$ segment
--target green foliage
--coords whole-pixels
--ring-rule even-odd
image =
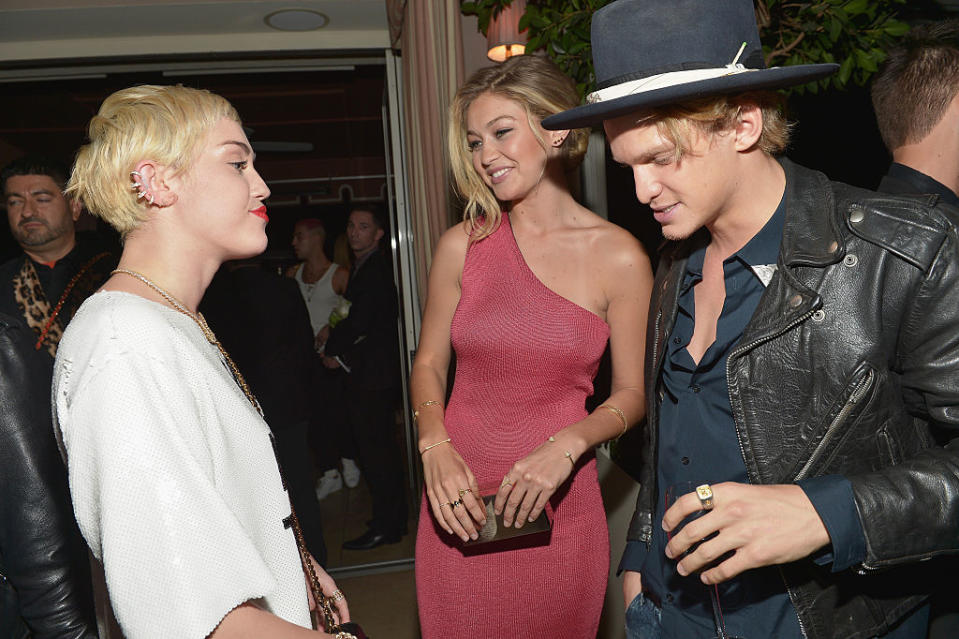
[[[908,30],[908,25],[896,18],[897,12],[907,0],[755,0],[757,17],[767,66],[838,62],[841,70],[831,77],[793,90],[816,92],[831,85],[842,89],[850,82],[864,85],[885,57],[884,51]],[[562,69],[575,80],[581,96],[591,91],[595,84],[590,45],[590,26],[592,14],[613,0],[528,0],[526,12],[520,22],[520,29],[528,29],[528,51],[542,50]],[[480,32],[485,34],[492,18],[513,0],[472,0],[461,2],[461,12],[466,15],[477,15]]]
[[[840,63],[840,71],[833,76],[793,90],[802,93],[805,89],[814,93],[829,86],[844,88],[850,82],[863,86],[885,58],[885,51],[909,30],[908,24],[896,19],[897,12],[907,0],[828,0],[808,1],[786,0],[757,0],[757,15],[764,44],[763,51],[767,66],[787,66],[799,64]]]

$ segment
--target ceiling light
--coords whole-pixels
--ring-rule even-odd
[[[270,27],[282,31],[308,31],[323,28],[329,23],[329,17],[321,12],[305,9],[285,9],[271,13],[264,18],[264,22]]]

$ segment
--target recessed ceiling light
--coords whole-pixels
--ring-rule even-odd
[[[271,13],[264,18],[264,22],[271,28],[284,31],[308,31],[323,28],[329,23],[329,17],[321,12],[305,9],[285,9]]]

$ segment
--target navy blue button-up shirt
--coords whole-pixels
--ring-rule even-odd
[[[695,325],[695,287],[702,279],[705,246],[691,253],[681,287],[677,320],[668,341],[661,378],[664,396],[661,404],[657,472],[659,496],[654,522],[662,521],[666,488],[681,482],[717,484],[726,481],[749,483],[728,395],[726,363],[754,312],[777,263],[785,218],[783,201],[767,223],[744,247],[723,262],[726,297],[717,325],[716,339],[697,364],[687,350]],[[707,589],[695,576],[681,577],[664,553],[667,538],[661,527],[655,524],[649,549],[639,542],[630,542],[619,568],[642,572],[644,591],[662,606],[663,636],[690,639],[715,637]],[[757,637],[802,638],[802,630],[776,566],[749,571],[718,587],[727,632],[748,639]],[[804,480],[800,484],[822,518],[833,544],[819,555],[818,563],[832,563],[832,570],[842,570],[864,559],[865,544],[849,481],[837,475]]]

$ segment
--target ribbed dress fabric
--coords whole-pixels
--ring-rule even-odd
[[[445,413],[445,425],[454,446],[473,472],[484,495],[495,492],[511,466],[565,426],[586,417],[585,400],[593,392],[592,381],[609,337],[609,326],[595,314],[556,294],[539,280],[525,262],[505,213],[501,224],[490,236],[469,246],[463,271],[461,297],[452,320],[451,338],[457,361],[454,388]],[[610,564],[607,525],[597,477],[595,455],[582,455],[572,476],[552,497],[553,527],[548,538],[535,546],[474,554],[436,524],[425,495],[420,513],[416,549],[416,584],[423,639],[517,638],[582,639],[596,636]],[[563,459],[563,449],[556,443],[556,456]]]

